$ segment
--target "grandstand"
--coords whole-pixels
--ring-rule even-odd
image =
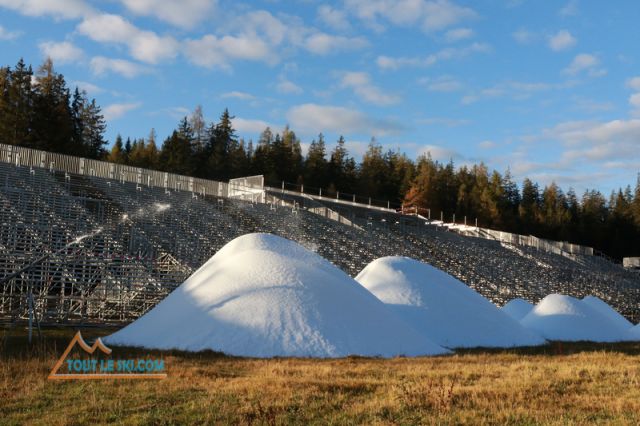
[[[640,276],[599,257],[579,253],[568,255],[526,245],[460,234],[416,216],[403,215],[392,210],[264,187],[261,177],[242,178],[228,184],[0,144],[0,321],[14,323],[32,319],[42,324],[108,324],[129,322],[149,310],[230,240],[248,232],[269,232],[297,241],[319,253],[352,276],[375,258],[390,255],[404,255],[423,260],[457,277],[499,305],[517,296],[535,302],[552,292],[580,297],[591,294],[602,298],[635,323],[640,320]]]

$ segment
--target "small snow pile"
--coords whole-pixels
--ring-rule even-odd
[[[353,354],[369,356],[422,355],[442,354],[448,351],[427,339],[398,318],[382,303],[346,274],[318,255],[291,241],[269,234],[246,234],[228,243],[161,303],[136,321],[105,339],[109,344],[164,349],[173,348],[192,351],[210,349],[234,355],[261,357],[284,356],[340,357]]]
[[[391,308],[408,323],[436,342],[446,347],[507,347],[545,344],[544,339],[523,327],[489,301],[457,279],[432,266],[407,257],[385,257],[372,261],[355,279]]]
[[[512,318],[519,322],[523,318],[534,308],[533,304],[523,299],[517,298],[510,301],[501,308],[503,312],[504,312]]]
[[[629,321],[608,304],[599,298],[594,296],[587,296],[582,299],[582,302],[587,304],[601,313],[607,317],[612,321],[619,327],[623,329],[631,329],[634,325]]]
[[[522,319],[521,324],[537,332],[549,340],[609,342],[628,340],[630,339],[628,328],[621,327],[606,314],[603,314],[600,310],[581,300],[566,295],[552,294],[542,299],[530,313]]]
[[[632,341],[633,340],[640,340],[640,322],[639,324],[631,328],[630,332]]]

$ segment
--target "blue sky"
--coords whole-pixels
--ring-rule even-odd
[[[289,124],[306,145],[322,130],[331,145],[343,133],[351,153],[359,159],[373,135],[383,146],[402,150],[412,157],[428,151],[438,160],[452,159],[459,165],[482,161],[502,171],[509,167],[518,180],[528,176],[545,185],[554,180],[564,188],[596,188],[607,192],[622,185],[634,184],[640,168],[640,39],[640,2],[497,0],[477,2],[453,0],[346,0],[329,4],[312,1],[283,1],[229,2],[205,0],[114,0],[98,2],[83,0],[0,0],[0,64],[13,66],[21,56],[36,67],[48,55],[70,84],[86,89],[102,107],[108,122],[107,138],[112,142],[116,135],[145,138],[153,127],[162,141],[182,117],[201,104],[208,121],[216,120],[226,106],[236,118],[234,123],[239,135],[254,141],[267,124],[277,130]]]

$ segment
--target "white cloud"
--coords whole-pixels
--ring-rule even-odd
[[[634,90],[640,91],[640,76],[636,76],[627,80],[626,84],[627,86],[628,87]]]
[[[583,72],[587,72],[589,76],[598,77],[606,74],[606,70],[598,67],[600,63],[599,59],[595,56],[590,54],[577,54],[574,58],[569,66],[562,71],[565,74],[571,75],[575,75]]]
[[[424,78],[419,80],[419,83],[425,86],[429,91],[436,92],[452,92],[460,90],[463,86],[462,83],[457,80],[453,77],[444,75],[436,78]]]
[[[445,33],[445,40],[448,42],[454,42],[470,38],[474,36],[473,30],[469,28],[458,28],[450,30]]]
[[[522,100],[529,99],[533,94],[545,91],[567,89],[573,87],[574,83],[570,81],[554,84],[541,82],[504,81],[492,86],[477,90],[464,96],[460,102],[464,105],[469,105],[483,99],[495,98],[508,96],[515,100]]]
[[[631,95],[629,99],[629,102],[631,106],[635,108],[640,109],[640,93],[636,93],[632,95]],[[639,135],[639,139],[640,141],[640,137]]]
[[[393,120],[373,118],[360,111],[338,106],[331,106],[308,103],[295,106],[289,109],[286,115],[287,119],[293,128],[298,129],[307,134],[316,134],[320,132],[333,132],[341,134],[362,134],[378,136],[382,136],[399,133],[402,129],[401,125]]]
[[[351,28],[345,11],[336,9],[328,5],[321,5],[318,9],[317,14],[320,21],[332,28],[339,31],[346,31]]]
[[[232,118],[233,128],[242,133],[252,133],[254,134],[261,133],[268,127],[274,129],[279,127],[262,120],[246,119],[238,117]]]
[[[543,137],[560,141],[571,148],[563,154],[563,160],[571,164],[579,164],[579,161],[588,161],[599,162],[605,160],[611,161],[637,158],[638,152],[638,136],[640,132],[640,119],[632,119],[628,120],[615,120],[606,122],[590,121],[574,121],[561,123],[550,129],[546,129],[543,133]]]
[[[154,0],[120,0],[129,10],[137,15],[148,16],[152,16],[176,26],[183,28],[191,28],[211,15],[211,13],[216,5],[217,1],[213,0],[186,0],[176,1]]]
[[[431,66],[439,62],[443,61],[463,58],[474,53],[486,53],[491,51],[491,46],[485,43],[476,42],[463,47],[448,47],[425,57],[400,57],[378,56],[376,63],[380,69],[395,70],[407,66]]]
[[[301,87],[283,77],[282,76],[276,86],[276,90],[281,93],[286,94],[301,94],[305,91]]]
[[[193,40],[187,40],[184,44],[185,54],[190,61],[194,64],[208,68],[215,68],[230,69],[230,60],[239,59],[266,62],[271,62],[275,59],[271,51],[271,47],[263,40],[255,36],[224,36],[219,38],[214,35],[208,34],[199,39]]]
[[[400,101],[399,97],[395,95],[385,93],[371,82],[370,76],[366,73],[362,72],[347,72],[342,75],[340,86],[343,88],[349,88],[360,98],[366,102],[381,106],[391,105]]]
[[[4,27],[0,25],[0,40],[12,40],[20,36],[21,34],[20,32],[14,31],[10,31],[4,28]]]
[[[574,16],[578,14],[578,1],[576,0],[570,0],[565,6],[560,9],[559,14],[561,16],[565,17]]]
[[[61,19],[75,19],[90,15],[94,13],[94,9],[85,2],[81,0],[0,0],[0,7],[4,7],[10,9],[27,16],[39,17],[42,16],[50,16]]]
[[[552,50],[557,51],[565,50],[570,48],[576,45],[577,39],[571,35],[571,33],[567,30],[561,30],[554,35],[553,35],[548,38],[549,46]]]
[[[342,51],[357,50],[368,46],[369,44],[365,38],[361,37],[352,37],[338,36],[320,32],[311,35],[305,40],[304,45],[305,49],[312,53],[320,55],[325,55]]]
[[[146,74],[151,71],[146,67],[136,63],[121,59],[113,59],[100,56],[96,56],[90,60],[90,66],[94,74],[99,75],[103,75],[111,72],[114,73],[119,74],[127,78],[133,78],[142,74]]]
[[[436,145],[430,145],[425,145],[420,148],[418,152],[422,155],[429,155],[435,160],[443,162],[447,162],[453,159],[462,159],[465,157],[458,152],[452,149]]]
[[[496,143],[490,140],[486,140],[481,142],[477,145],[482,149],[487,150],[495,148],[497,145]]]
[[[383,29],[382,25],[377,20],[383,20],[399,26],[418,26],[427,32],[439,31],[477,16],[476,12],[469,8],[460,6],[448,0],[401,0],[397,1],[387,0],[345,0],[345,6],[350,12],[376,29]]]
[[[135,103],[118,103],[109,105],[103,109],[103,113],[105,120],[109,121],[116,120],[120,118],[130,111],[140,108],[142,104],[139,102]]]
[[[255,100],[255,96],[252,95],[248,93],[239,91],[231,91],[233,92],[228,92],[221,95],[220,97],[224,99],[228,98],[232,98],[247,101]]]
[[[119,15],[105,14],[100,14],[85,19],[79,24],[77,28],[79,32],[95,41],[105,43],[116,43],[128,46],[131,56],[136,59],[145,62],[155,64],[161,61],[174,58],[176,55],[180,44],[173,38],[169,36],[162,37],[151,31],[141,30]]]
[[[537,34],[534,33],[523,28],[522,28],[512,33],[512,37],[520,44],[529,44],[536,40],[538,38]]]
[[[52,59],[54,63],[62,64],[77,61],[83,58],[84,54],[83,50],[77,47],[70,42],[66,41],[61,42],[48,41],[38,44],[39,48],[43,55]]]
[[[89,94],[93,94],[93,95],[101,93],[105,92],[104,91],[104,89],[92,83],[83,81],[73,81],[72,83],[71,81],[71,86],[76,86],[79,90],[87,92]]]

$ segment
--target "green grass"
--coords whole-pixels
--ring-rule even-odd
[[[504,350],[465,350],[443,357],[382,359],[354,357],[331,360],[285,358],[271,359],[234,358],[213,352],[146,351],[134,348],[113,348],[116,357],[152,355],[166,359],[168,378],[160,381],[144,380],[138,381],[108,380],[57,382],[47,381],[46,377],[74,333],[71,329],[46,330],[43,340],[28,346],[24,329],[0,330],[0,424],[82,424],[86,423],[151,424],[467,424],[579,424],[590,423],[613,424],[640,424],[640,344],[556,343],[541,347]],[[82,331],[87,340],[111,332],[103,329],[87,329]]]

